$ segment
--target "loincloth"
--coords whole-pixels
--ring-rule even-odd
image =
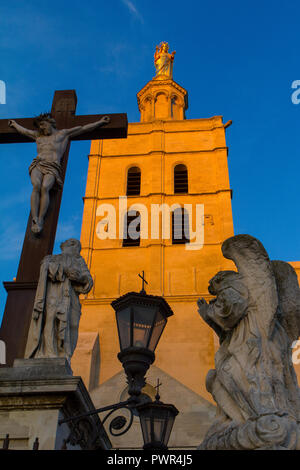
[[[49,174],[54,176],[56,181],[57,185],[61,187],[63,186],[62,174],[62,170],[60,165],[58,163],[54,162],[49,162],[38,157],[36,157],[32,162],[29,168],[29,174],[31,175],[32,170],[35,168],[39,170],[43,175],[47,175]]]

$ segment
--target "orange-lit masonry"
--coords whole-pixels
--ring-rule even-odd
[[[155,385],[155,377],[162,377],[165,385],[161,387],[162,400],[168,401],[176,388],[174,405],[185,410],[185,418],[178,418],[177,430],[172,438],[174,447],[197,445],[210,422],[211,409],[209,403],[214,403],[205,387],[205,378],[208,370],[214,367],[214,355],[219,343],[213,332],[198,315],[196,302],[199,297],[210,298],[207,289],[209,279],[220,270],[235,269],[231,262],[223,258],[221,251],[221,243],[233,234],[233,227],[225,129],[221,115],[205,119],[184,119],[187,106],[187,92],[171,79],[152,79],[137,95],[142,122],[128,124],[128,139],[93,141],[91,145],[81,236],[82,252],[94,279],[94,288],[82,302],[82,313],[78,346],[72,361],[74,373],[82,376],[90,389],[94,389],[94,400],[98,405],[119,401],[126,385],[121,365],[117,358],[119,347],[114,311],[110,305],[111,301],[124,293],[141,290],[141,280],[137,274],[144,270],[148,282],[147,293],[164,296],[175,313],[169,320],[156,351],[155,372],[150,372],[149,386]],[[140,239],[140,246],[122,246],[121,238],[99,240],[99,223],[103,218],[98,209],[101,204],[111,204],[116,210],[116,232],[118,237],[119,227],[119,196],[126,196],[128,170],[133,167],[139,168],[141,177],[139,195],[127,196],[128,209],[132,204],[143,204],[148,210],[148,226],[151,233],[151,204],[191,204],[195,215],[196,204],[205,205],[202,220],[204,232],[204,246],[200,249],[187,250],[184,244],[173,244],[171,239],[162,239],[161,231],[158,239]],[[174,194],[174,169],[178,164],[186,166],[188,178],[188,192]],[[136,447],[129,437],[119,445]],[[182,434],[191,428],[190,434],[183,438]],[[111,228],[108,224],[105,229],[108,233]],[[98,344],[97,333],[99,337],[100,353]]]

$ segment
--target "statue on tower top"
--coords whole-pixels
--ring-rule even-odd
[[[174,58],[176,51],[173,51],[171,54],[167,51],[169,50],[169,46],[167,42],[161,42],[157,47],[156,45],[156,50],[154,56],[154,64],[156,69],[156,73],[155,78],[161,78],[159,79],[167,78],[171,78],[172,80],[173,64]]]

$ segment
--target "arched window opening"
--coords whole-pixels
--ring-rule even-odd
[[[124,222],[124,230],[123,247],[132,246],[139,246],[140,244],[140,234],[141,226],[140,228],[141,221],[141,217],[139,212],[134,211],[130,211],[125,215]]]
[[[189,243],[190,239],[189,228],[189,215],[188,211],[182,208],[177,208],[172,213],[172,244],[182,244]]]
[[[133,167],[128,170],[127,177],[127,189],[126,194],[130,196],[131,195],[140,195],[141,175],[140,169],[137,167]]]
[[[180,120],[180,106],[178,98],[176,96],[172,96],[171,101],[171,117],[175,120]]]
[[[155,102],[155,118],[158,119],[167,119],[169,116],[169,101],[168,96],[164,93],[159,93],[156,95]]]
[[[184,164],[180,164],[175,166],[174,171],[174,193],[188,193],[188,173],[187,168]]]

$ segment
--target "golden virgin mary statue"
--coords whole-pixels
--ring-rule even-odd
[[[156,50],[154,56],[154,63],[156,70],[156,74],[155,78],[172,78],[174,56],[176,52],[174,50],[171,54],[167,51],[169,50],[169,46],[167,42],[163,42],[158,46],[156,46]]]

